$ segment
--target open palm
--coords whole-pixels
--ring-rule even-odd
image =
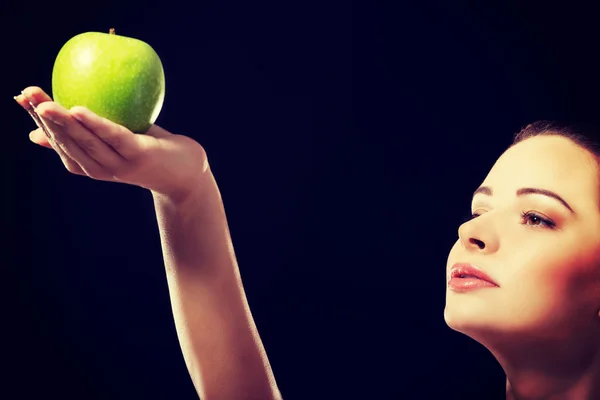
[[[200,178],[208,168],[206,153],[200,144],[187,136],[173,134],[154,124],[145,134],[135,134],[123,126],[101,117],[84,107],[76,106],[68,110],[56,103],[39,87],[32,86],[24,90],[15,100],[30,113],[38,125],[38,129],[29,134],[33,142],[56,151],[69,172],[99,180],[125,183],[139,186],[176,199],[184,197],[195,189]]]

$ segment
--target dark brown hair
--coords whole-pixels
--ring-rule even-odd
[[[569,139],[578,145],[586,149],[595,156],[600,163],[600,128],[597,123],[588,122],[578,123],[571,123],[559,121],[541,120],[530,124],[523,128],[516,134],[510,147],[515,145],[522,141],[532,137],[543,135],[558,135]]]

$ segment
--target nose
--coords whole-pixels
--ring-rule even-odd
[[[459,228],[458,233],[460,241],[464,248],[472,251],[485,252],[487,253],[496,251],[498,246],[498,241],[496,235],[493,230],[491,221],[483,221],[481,216],[477,218],[464,223]]]
[[[484,250],[486,245],[485,244],[483,241],[475,238],[469,238],[469,243],[476,246],[481,250]]]

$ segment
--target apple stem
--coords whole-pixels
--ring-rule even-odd
[[[109,34],[115,35],[113,34],[115,34],[115,30],[114,28],[110,28],[109,30]]]

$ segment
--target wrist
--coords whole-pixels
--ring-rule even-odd
[[[176,192],[167,194],[151,190],[152,197],[157,205],[182,212],[196,208],[200,202],[201,205],[213,198],[221,199],[214,177],[209,167],[198,175],[197,178],[190,182],[188,186]]]

